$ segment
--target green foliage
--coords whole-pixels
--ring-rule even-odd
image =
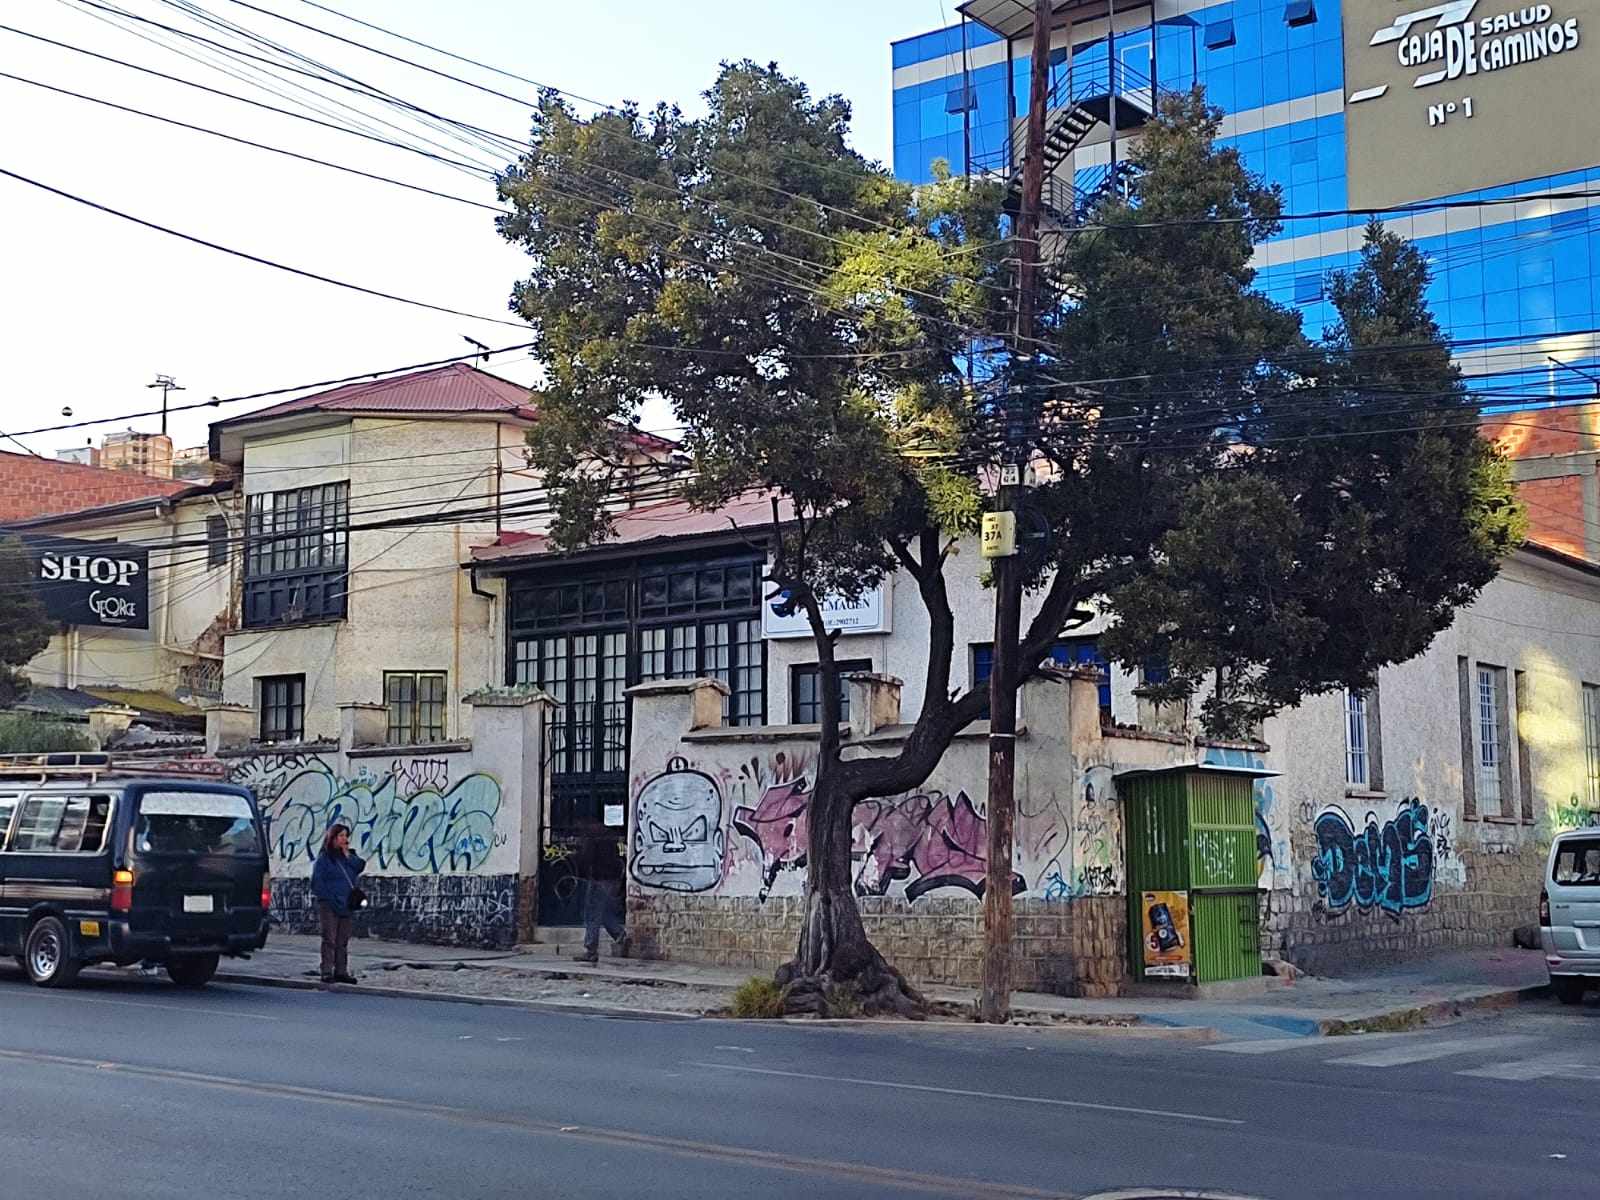
[[[30,563],[19,541],[15,536],[0,537],[0,708],[10,707],[27,695],[29,680],[19,669],[49,646],[52,625],[34,592]]]
[[[782,990],[770,976],[756,976],[750,978],[735,991],[731,1004],[731,1012],[734,1017],[745,1019],[774,1019],[784,1016],[784,1003]]]
[[[90,751],[95,749],[94,743],[80,727],[27,713],[0,713],[0,754],[16,754]]]

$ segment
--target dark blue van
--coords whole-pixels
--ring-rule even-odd
[[[84,756],[69,756],[73,765],[0,757],[0,954],[15,955],[31,981],[42,987],[68,986],[83,967],[97,963],[159,963],[178,986],[201,987],[213,977],[222,956],[248,955],[267,940],[270,881],[266,844],[256,800],[248,788],[189,778],[119,777],[109,764],[83,764]]]

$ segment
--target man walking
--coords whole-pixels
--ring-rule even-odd
[[[616,841],[608,839],[590,841],[589,868],[585,882],[585,936],[583,953],[575,959],[579,962],[594,963],[598,961],[598,946],[602,927],[613,940],[618,957],[627,957],[628,949],[622,900],[622,861]]]

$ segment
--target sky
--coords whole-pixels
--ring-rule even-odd
[[[293,276],[154,232],[0,174],[0,432],[46,456],[125,427],[155,432],[160,418],[122,419],[160,406],[160,393],[147,387],[160,373],[177,379],[176,406],[388,369],[468,352],[467,337],[496,348],[527,340],[505,307],[526,259],[495,232],[492,212],[355,177],[0,78],[0,169],[205,240],[332,278],[474,314],[467,317],[428,312]],[[856,148],[881,162],[890,159],[890,42],[950,23],[954,0],[675,0],[321,0],[330,8],[481,62],[603,102],[670,100],[692,109],[722,60],[774,61],[821,95],[838,91],[853,102]],[[528,104],[496,98],[286,24],[260,10],[270,10],[525,98],[535,89],[399,42],[297,0],[150,0],[4,0],[0,24],[298,111],[306,100],[348,120],[333,104],[348,101],[396,122],[403,118],[323,84],[313,100],[280,71],[271,81],[207,47],[107,11],[108,7],[224,42],[184,7],[230,21],[429,110],[518,138],[526,134]],[[486,203],[495,199],[488,171],[504,160],[451,142],[446,150],[482,160],[483,172],[461,170],[0,30],[0,71]],[[178,447],[204,443],[207,421],[269,403],[256,400],[173,414],[169,428]],[[538,366],[520,351],[494,358],[489,369],[522,383],[536,382]],[[108,416],[113,423],[56,432],[24,432]],[[206,58],[247,78],[229,78]]]

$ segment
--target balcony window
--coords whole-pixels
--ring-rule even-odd
[[[342,482],[249,496],[247,504],[244,592],[244,625],[250,627],[342,618],[346,613],[348,518],[348,483]]]

